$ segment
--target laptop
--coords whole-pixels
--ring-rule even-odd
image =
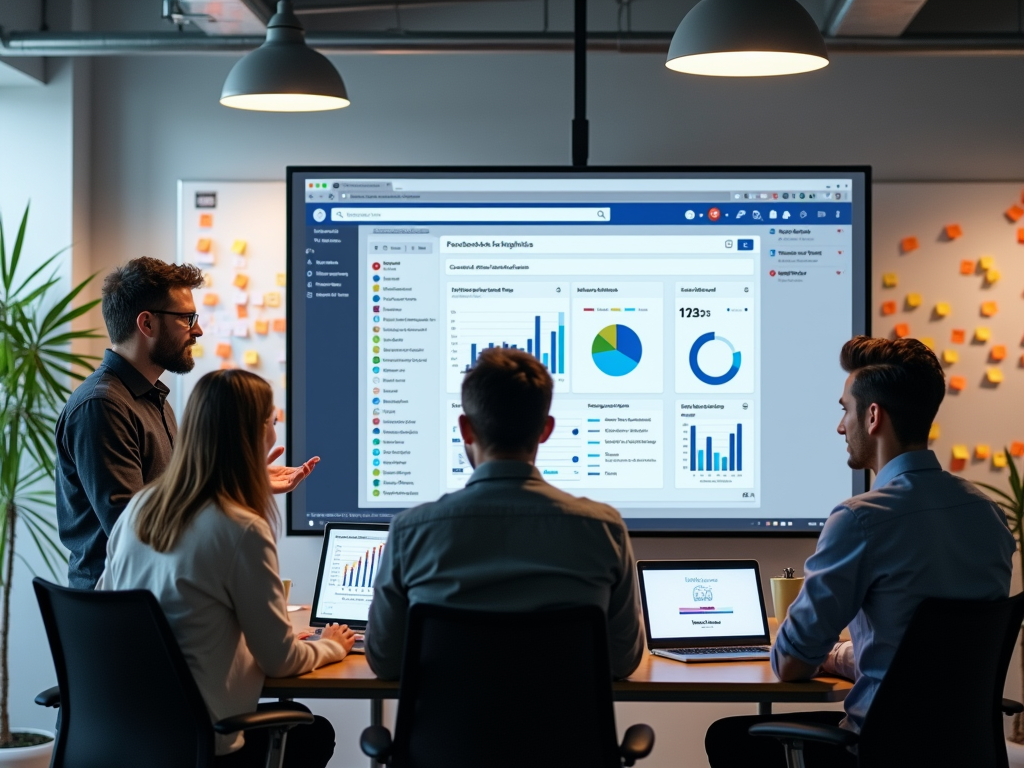
[[[648,648],[652,654],[684,662],[760,661],[769,659],[770,639],[758,564],[755,560],[698,561],[694,560],[638,561],[637,569]]]
[[[388,524],[362,523],[330,523],[325,527],[323,544],[311,613],[310,626],[317,628],[310,640],[318,640],[324,626],[334,623],[346,624],[357,633],[365,631],[374,586],[380,563],[387,541],[389,528]],[[361,634],[357,634],[357,640],[352,652],[363,652],[363,640]]]

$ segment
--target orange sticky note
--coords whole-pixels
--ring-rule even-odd
[[[208,213],[204,213],[199,215],[199,228],[211,228],[213,225],[213,215]]]
[[[260,319],[255,321],[254,328],[256,333],[262,335],[266,335],[269,330],[269,322],[264,319]]]
[[[974,337],[976,341],[984,343],[989,341],[991,338],[991,329],[984,326],[978,326],[975,330]]]
[[[967,384],[965,376],[952,376],[949,380],[949,388],[954,391],[961,391],[965,389]]]
[[[1024,244],[1024,228],[1018,228],[1017,233],[1017,240],[1019,244]]]
[[[895,273],[884,273],[882,276],[882,280],[883,286],[889,288],[898,286],[898,275]]]
[[[982,316],[991,317],[998,313],[998,305],[996,301],[986,301],[981,304],[980,312]]]
[[[286,319],[282,318],[275,318],[272,322],[272,328],[274,332],[279,333],[285,333],[287,329]]]
[[[247,350],[244,354],[243,359],[245,364],[249,366],[255,366],[259,364],[259,353],[255,350]]]
[[[900,249],[903,254],[908,253],[918,249],[919,247],[919,242],[917,237],[913,236],[904,237],[900,242]]]
[[[992,459],[992,463],[995,468],[1005,468],[1008,463],[1007,453],[1000,451],[993,454]]]
[[[951,311],[951,305],[947,302],[938,302],[935,306],[934,312],[937,316],[941,317],[945,317],[949,315]]]
[[[245,254],[247,245],[247,240],[238,239],[233,241],[232,248],[232,252],[238,255],[242,255]]]
[[[284,409],[277,409],[277,421],[282,424],[285,420],[285,413]]]
[[[236,305],[236,313],[238,319],[244,319],[248,317],[248,313],[246,305]]]
[[[209,253],[211,249],[212,244],[212,240],[209,238],[200,238],[197,243],[196,248],[197,251],[203,253]]]
[[[997,362],[1004,360],[1007,354],[1006,346],[1001,344],[999,345],[994,345],[990,351],[990,359]]]
[[[1004,212],[1006,216],[1011,222],[1018,222],[1024,215],[1024,209],[1018,205],[1014,204]]]
[[[881,310],[883,315],[889,315],[897,313],[897,303],[891,300],[883,302]]]
[[[975,269],[975,262],[971,260],[961,260],[960,265],[960,274],[965,275],[970,275],[974,273]]]
[[[940,427],[938,423],[933,422],[930,428],[928,438],[929,441],[934,441],[940,438]]]
[[[910,333],[909,325],[905,323],[900,323],[895,326],[894,331],[897,338],[906,338]]]
[[[906,305],[911,308],[915,308],[919,307],[922,303],[922,297],[920,293],[909,293],[906,297]]]
[[[240,273],[236,275],[233,281],[233,285],[241,289],[243,289],[247,287],[249,280],[248,276]]]
[[[208,306],[214,306],[218,304],[219,300],[218,295],[215,293],[209,292],[204,295],[203,300],[203,305]]]
[[[1010,446],[1010,452],[1011,456],[1019,458],[1019,457],[1024,456],[1024,442],[1018,441],[1013,441]]]
[[[961,237],[963,233],[961,226],[958,224],[949,224],[944,227],[944,232],[947,238],[951,240]]]
[[[963,329],[953,329],[951,333],[951,339],[952,343],[961,344],[965,342],[966,336],[966,331]]]
[[[998,368],[988,368],[986,371],[986,379],[991,384],[998,384],[1003,382],[1004,378],[1002,370]]]
[[[216,349],[216,356],[223,358],[227,358],[231,356],[231,345],[228,343],[218,343]]]
[[[991,449],[989,445],[985,444],[976,444],[974,452],[975,459],[980,460],[985,460],[989,458],[991,454]]]

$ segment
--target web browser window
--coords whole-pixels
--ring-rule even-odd
[[[385,522],[398,512],[463,487],[472,473],[457,426],[462,378],[483,351],[496,346],[521,349],[546,368],[554,381],[554,432],[537,454],[542,477],[563,490],[616,506],[633,530],[814,531],[862,479],[846,466],[844,442],[835,432],[844,375],[837,364],[841,343],[866,328],[866,234],[865,171],[820,169],[789,174],[573,172],[360,171],[290,168],[289,343],[290,448],[294,458],[321,455],[320,469],[292,495],[290,530],[315,533],[330,521]]]

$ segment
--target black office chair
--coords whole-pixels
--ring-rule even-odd
[[[756,724],[748,730],[751,735],[773,737],[784,743],[789,768],[804,768],[803,745],[810,740],[846,747],[857,746],[858,764],[867,768],[902,768],[923,764],[933,768],[1007,768],[1008,762],[1001,717],[1024,711],[1024,705],[1001,697],[1012,652],[1024,618],[1024,593],[1011,598],[993,601],[966,601],[931,598],[923,601],[914,614],[892,662],[872,702],[859,735],[837,727],[780,721]]]
[[[288,729],[313,722],[313,714],[291,710],[253,712],[229,717],[211,725],[208,710],[167,621],[153,594],[145,590],[115,591],[72,590],[35,578],[33,583],[42,614],[56,670],[58,685],[36,696],[36,704],[61,708],[61,721],[51,764],[52,768],[131,768],[144,765],[148,768],[207,768],[214,763],[214,733],[227,734],[261,728],[270,730],[267,768],[280,768]]]
[[[360,744],[366,755],[395,768],[517,768],[554,765],[593,768],[621,768],[647,756],[653,747],[654,732],[647,724],[629,727],[621,746],[617,744],[605,612],[594,606],[525,613],[478,612],[419,604],[410,607],[394,741],[386,727],[372,726],[363,731]]]

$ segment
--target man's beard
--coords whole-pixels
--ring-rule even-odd
[[[189,343],[184,346],[179,346],[179,342],[169,339],[161,339],[151,357],[152,363],[172,373],[179,374],[187,374],[194,368],[195,364],[190,348],[195,339],[190,339]]]
[[[855,431],[847,431],[846,437],[849,451],[848,466],[853,469],[858,470],[867,468],[870,458],[870,452],[867,445],[866,434],[862,424],[858,423]]]

